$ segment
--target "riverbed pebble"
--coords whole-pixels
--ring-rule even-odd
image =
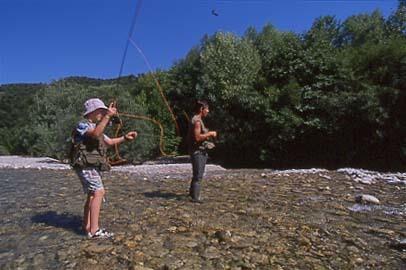
[[[380,203],[379,199],[374,196],[366,194],[359,194],[355,196],[355,201],[358,203],[365,203],[380,204]]]

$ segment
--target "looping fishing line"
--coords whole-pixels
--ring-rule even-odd
[[[164,92],[158,80],[154,74],[152,67],[149,62],[147,58],[140,48],[135,42],[132,38],[137,20],[139,16],[141,9],[142,4],[142,0],[138,0],[137,4],[130,28],[120,68],[119,76],[117,80],[118,85],[121,78],[128,49],[130,43],[136,50],[137,50],[142,57],[145,63],[150,71],[150,73],[154,80],[161,97],[165,105],[171,116],[175,126],[177,136],[180,136],[180,130],[174,114],[164,94]],[[120,117],[121,116],[140,120],[149,121],[158,126],[160,130],[159,141],[159,151],[162,156],[169,156],[164,150],[164,129],[161,123],[157,120],[153,118],[148,116],[125,113],[122,112],[117,114],[118,121],[115,133],[116,138],[123,126],[123,122]],[[119,153],[119,146],[115,144],[115,153],[113,157],[109,158],[111,164],[116,165],[121,164],[127,161],[121,157]],[[117,102],[115,98],[114,104],[115,102],[115,106]]]

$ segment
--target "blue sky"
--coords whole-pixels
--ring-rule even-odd
[[[49,82],[69,76],[86,76],[96,78],[114,78],[118,76],[130,25],[138,0],[0,0],[0,84],[13,83]],[[204,34],[211,34],[219,30],[232,32],[241,36],[250,25],[260,30],[266,23],[272,23],[278,30],[302,33],[310,28],[315,18],[324,15],[332,15],[341,20],[355,14],[370,12],[378,8],[386,17],[397,8],[397,0],[391,0],[262,0],[143,0],[134,33],[132,37],[145,54],[153,69],[167,69],[177,60],[183,58],[191,48],[199,43]],[[130,46],[128,50],[123,74],[136,74],[149,70],[137,50]],[[219,16],[211,15],[213,8]]]

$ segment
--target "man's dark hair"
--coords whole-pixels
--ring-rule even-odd
[[[197,100],[194,107],[194,113],[199,113],[201,109],[209,106],[207,101],[205,100]]]

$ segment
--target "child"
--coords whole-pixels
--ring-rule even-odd
[[[213,143],[208,142],[209,138],[217,138],[217,131],[209,131],[205,126],[203,122],[203,118],[207,116],[209,112],[209,107],[207,102],[202,100],[203,101],[197,101],[194,110],[194,115],[189,124],[188,135],[187,134],[188,150],[189,154],[190,154],[193,172],[193,175],[189,192],[193,202],[201,203],[200,193],[201,189],[201,183],[203,176],[208,156],[207,153],[207,149],[210,149],[214,147]]]
[[[128,132],[125,136],[114,138],[110,138],[103,133],[111,118],[117,114],[117,110],[112,102],[108,109],[103,102],[97,98],[88,99],[84,104],[85,110],[84,116],[85,120],[79,123],[73,132],[73,144],[71,156],[71,163],[78,175],[82,183],[84,191],[87,195],[87,199],[84,208],[83,221],[82,228],[89,238],[108,238],[113,236],[113,234],[99,227],[99,216],[101,205],[105,192],[102,181],[100,171],[111,169],[107,159],[107,146],[113,146],[121,143],[125,141],[132,141],[138,136],[135,131]]]

